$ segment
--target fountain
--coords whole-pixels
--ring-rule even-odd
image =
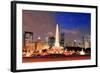
[[[58,47],[60,46],[59,41],[59,28],[57,23],[56,27],[56,31],[55,38],[55,44],[54,45]]]
[[[79,55],[85,55],[85,53],[82,48],[82,51],[78,52],[81,54]]]
[[[59,27],[57,23],[56,27],[55,40],[54,46],[50,49],[52,50],[54,54],[62,54],[63,52],[63,48],[64,47],[60,46],[60,44],[59,40],[60,42],[59,37]]]

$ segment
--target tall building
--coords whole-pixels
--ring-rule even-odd
[[[90,43],[87,41],[85,41],[85,49],[90,48]]]
[[[41,38],[37,39],[37,41],[35,43],[35,51],[40,53],[44,50],[50,49],[49,48],[49,44],[48,46],[47,42],[41,40]]]
[[[65,38],[64,40],[65,36],[65,33],[63,33],[65,32],[61,33],[60,44],[60,45],[64,47]]]
[[[53,36],[48,38],[48,42],[49,46],[52,46],[50,47],[54,46],[55,40],[55,38]]]

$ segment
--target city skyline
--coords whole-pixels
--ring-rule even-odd
[[[60,29],[60,33],[64,32],[65,34],[65,38],[66,36],[65,40],[67,41],[82,40],[83,35],[84,36],[86,36],[90,37],[91,21],[90,22],[91,18],[91,15],[88,13],[83,13],[67,12],[58,12],[42,11],[27,10],[23,10],[23,24],[24,28],[23,31],[26,31],[33,32],[34,36],[33,34],[34,37],[32,38],[35,39],[39,37],[41,37],[42,40],[46,40],[44,39],[49,35],[47,34],[52,33],[53,37],[55,34],[55,28],[56,24],[58,24],[61,30]],[[34,39],[33,41],[35,41]]]
[[[43,11],[25,10],[23,10],[23,44],[23,54],[22,52],[23,58],[23,62],[37,62],[33,59],[41,59],[42,62],[42,59],[40,58],[45,58],[46,61],[53,61],[53,59],[54,57],[56,61],[57,60],[56,56],[57,57],[61,58],[58,60],[65,60],[64,58],[68,59],[68,56],[73,57],[69,60],[72,60],[74,57],[76,60],[80,60],[82,59],[77,57],[83,57],[83,59],[90,59],[91,55],[91,45],[90,36],[90,32],[91,26],[90,28],[91,22],[90,24],[91,16],[89,13],[85,13],[65,12],[59,12]],[[47,58],[51,60],[46,60]],[[88,35],[88,38],[87,37]],[[88,43],[87,41],[88,40]],[[28,59],[29,58],[31,59]]]

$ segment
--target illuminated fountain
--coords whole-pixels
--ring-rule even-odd
[[[52,52],[52,53],[57,54],[62,54],[63,52],[64,51],[62,46],[60,46],[60,44],[59,40],[60,42],[59,37],[59,27],[57,23],[56,27],[55,40],[54,46],[51,48]]]
[[[55,38],[55,44],[54,45],[58,47],[60,47],[59,38],[59,28],[57,23],[56,27],[56,31]]]
[[[32,53],[31,52],[27,50],[25,57],[31,57]]]
[[[83,50],[79,52],[81,56],[82,55],[85,55],[85,53],[83,49],[81,49]]]

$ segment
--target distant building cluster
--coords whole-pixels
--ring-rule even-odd
[[[37,37],[37,41],[35,41],[33,42],[34,39],[33,38],[34,36],[32,32],[25,32],[24,36],[23,49],[24,47],[23,51],[27,49],[27,51],[31,52],[29,51],[35,52],[39,52],[44,51],[51,48],[53,45],[54,47],[55,40],[55,36],[51,35],[53,34],[51,32],[47,37],[46,35],[45,40],[42,40],[41,37]],[[60,46],[64,47],[66,49],[65,47],[75,47],[86,48],[84,49],[89,48],[91,47],[90,39],[89,38],[87,39],[84,38],[83,40],[75,40],[68,42],[66,40],[66,44],[65,41],[65,33],[63,32],[64,33],[60,33],[60,40],[59,44],[60,42]]]
[[[23,10],[22,15],[23,20],[22,18],[23,23],[22,21],[23,28],[22,33],[23,31],[23,54],[26,54],[28,56],[40,53],[42,55],[48,53],[46,54],[52,53],[56,54],[60,54],[62,53],[67,55],[70,54],[70,55],[74,53],[78,53],[79,55],[79,50],[80,52],[82,48],[82,53],[83,55],[84,53],[84,51],[88,53],[88,52],[90,53],[91,44],[90,37],[91,36],[86,37],[85,33],[83,36],[79,29],[78,32],[75,27],[75,30],[64,28],[64,27],[66,23],[65,23],[63,27],[59,27],[60,23],[59,22],[59,26],[56,21],[55,16],[53,13],[54,12],[44,11],[37,11],[27,10]],[[89,50],[83,50],[84,49],[86,49],[89,48]],[[69,24],[68,26],[70,26]],[[60,30],[61,28],[61,32]]]

